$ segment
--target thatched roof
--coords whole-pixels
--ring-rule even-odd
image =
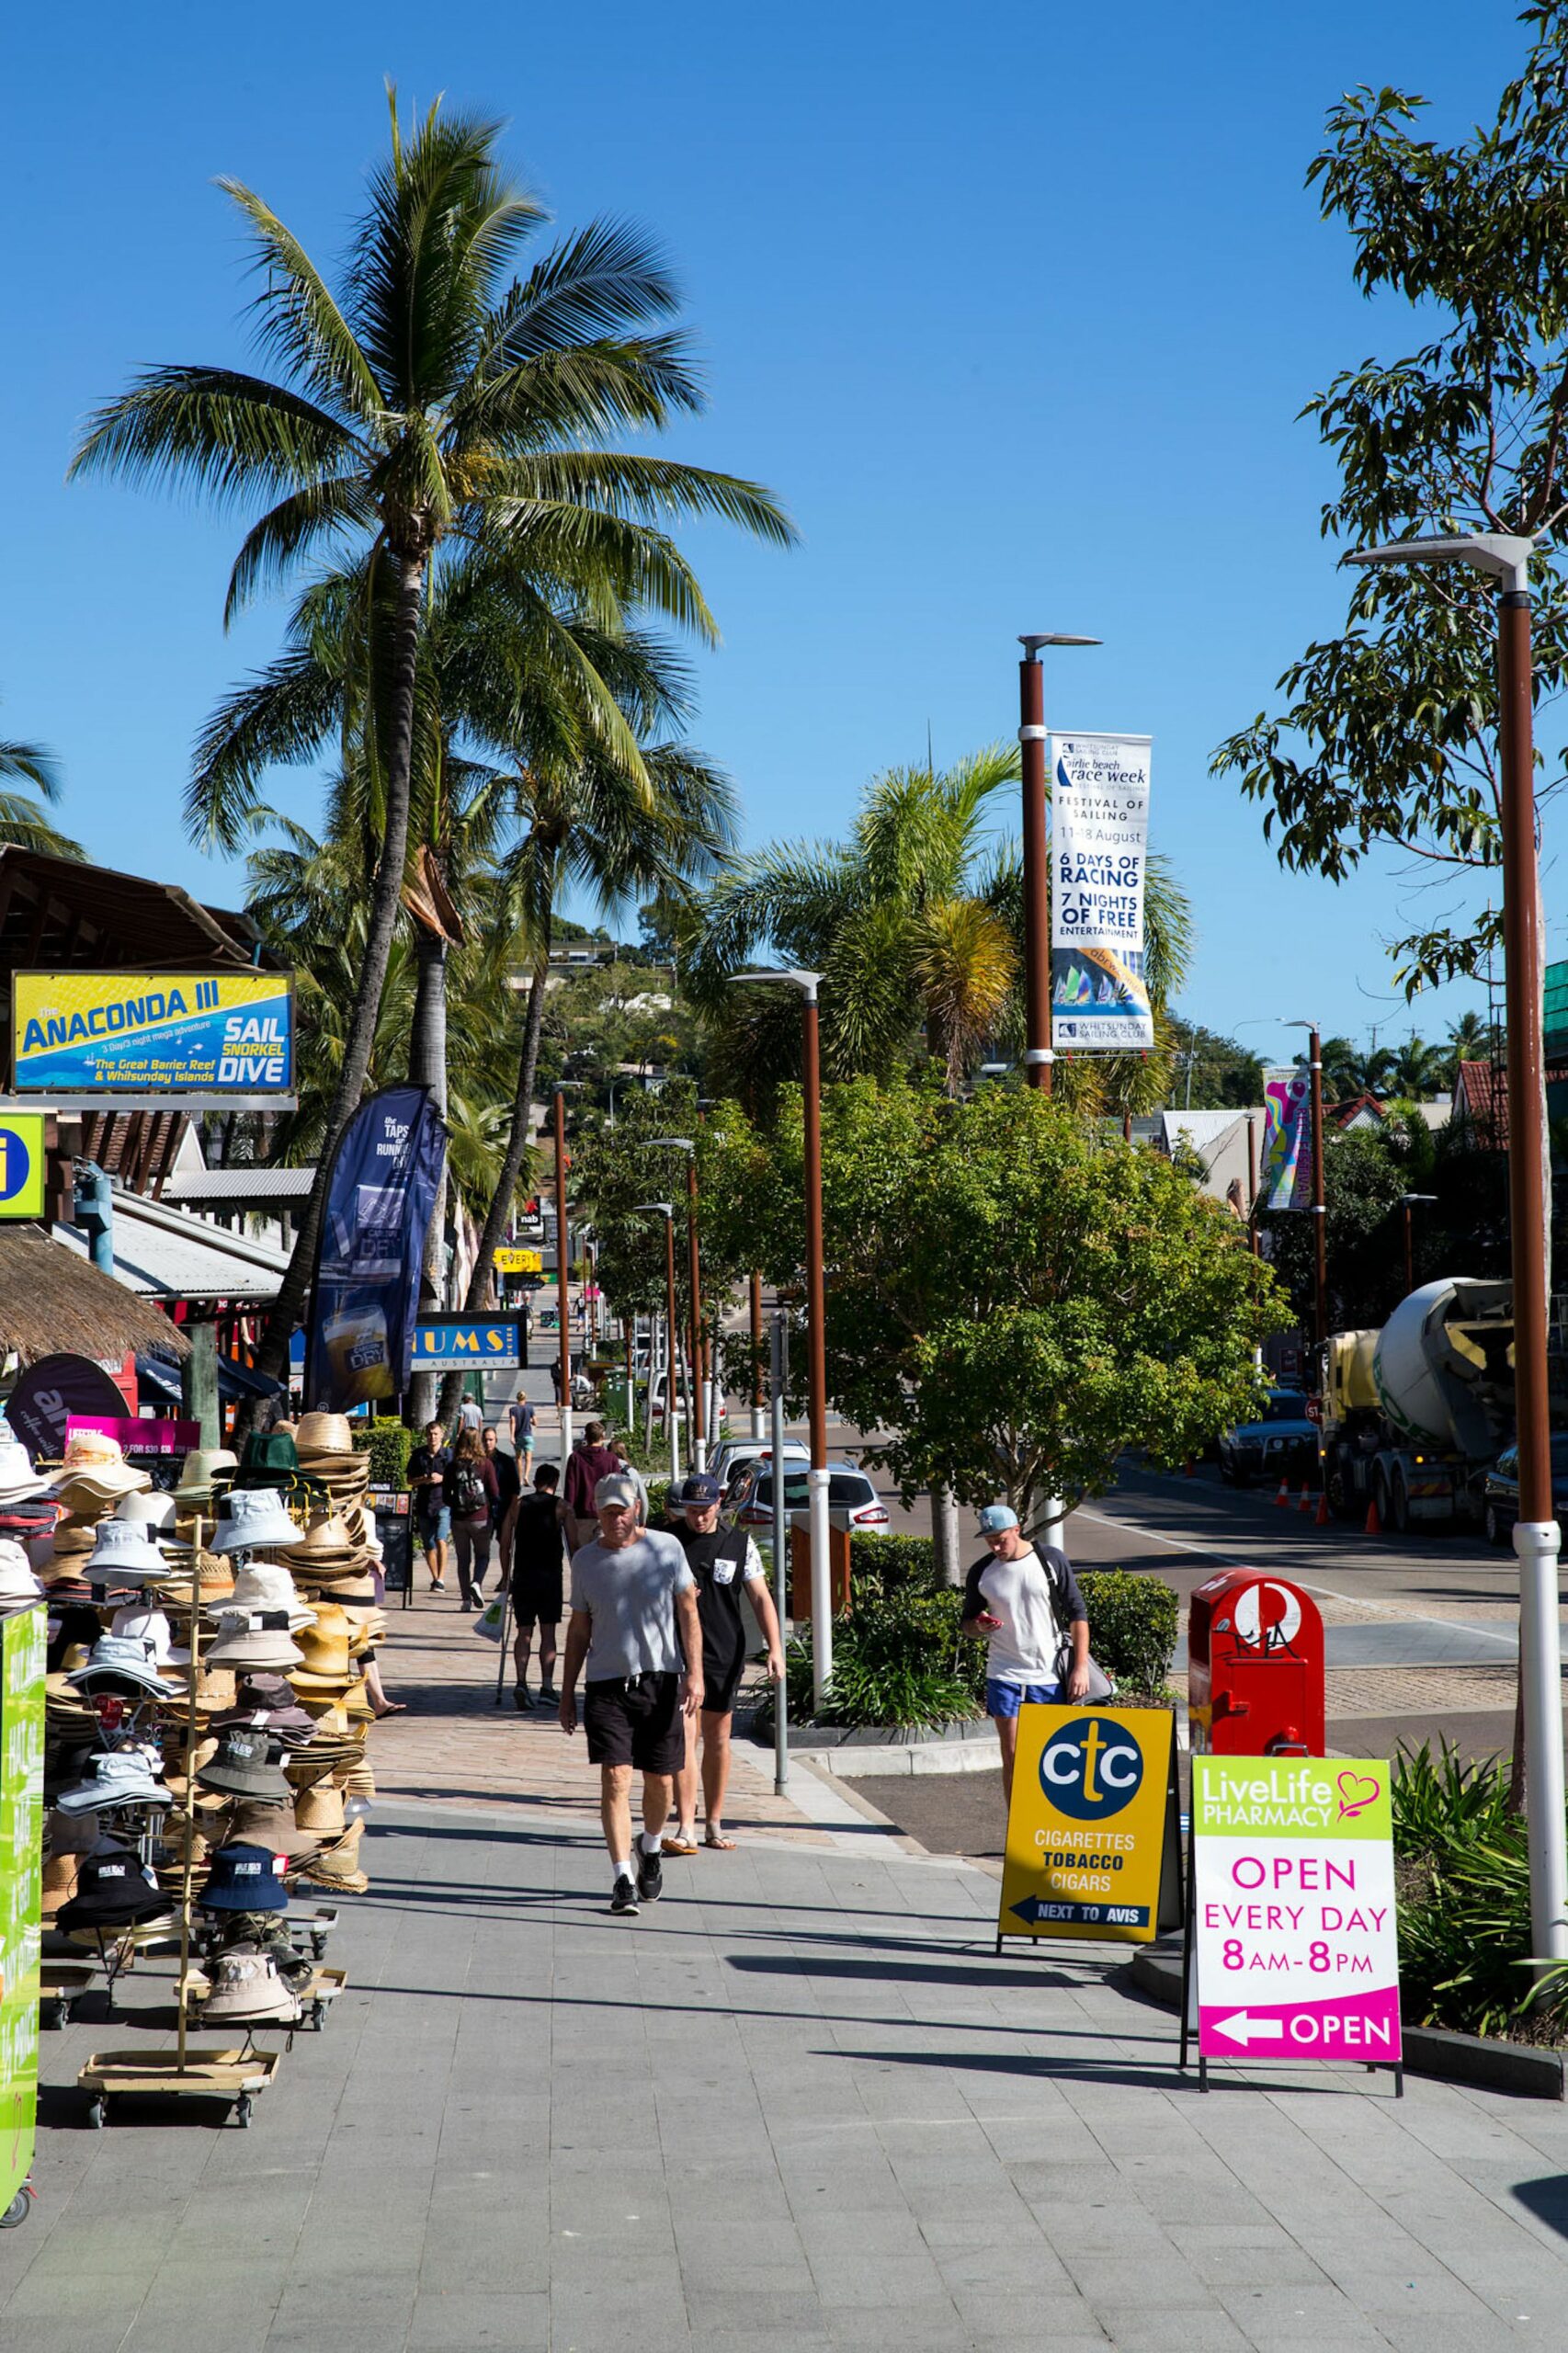
[[[120,1357],[130,1349],[182,1358],[189,1354],[189,1342],[176,1325],[151,1303],[29,1225],[0,1226],[0,1351],[15,1350],[26,1363],[62,1350],[103,1358]]]

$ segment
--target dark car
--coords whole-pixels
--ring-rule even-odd
[[[1511,1443],[1500,1455],[1485,1478],[1483,1488],[1483,1528],[1488,1541],[1496,1546],[1506,1545],[1518,1518],[1517,1445]],[[1551,1441],[1553,1511],[1560,1522],[1568,1519],[1568,1432],[1553,1432]]]
[[[1222,1434],[1219,1441],[1220,1477],[1241,1487],[1261,1480],[1315,1481],[1319,1472],[1319,1430],[1309,1414],[1307,1397],[1300,1392],[1279,1390],[1270,1393],[1259,1416]]]

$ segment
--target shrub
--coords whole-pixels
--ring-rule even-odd
[[[983,1680],[983,1648],[959,1636],[960,1595],[946,1589],[924,1594],[902,1587],[886,1596],[865,1595],[849,1617],[835,1621],[833,1673],[818,1722],[852,1728],[937,1728],[977,1716]],[[789,1644],[786,1656],[788,1705],[791,1722],[812,1720],[812,1652],[810,1628],[803,1628]],[[771,1704],[765,1701],[755,1726],[761,1733],[772,1723]]]
[[[644,1478],[647,1490],[649,1524],[653,1526],[667,1517],[670,1509],[670,1498],[673,1483],[666,1477],[663,1479]]]
[[[1115,1682],[1152,1694],[1165,1687],[1175,1649],[1179,1621],[1176,1592],[1160,1578],[1117,1569],[1083,1571],[1078,1580],[1088,1613],[1092,1655]]]
[[[369,1456],[369,1484],[380,1489],[400,1489],[405,1485],[408,1461],[414,1443],[414,1434],[396,1417],[379,1417],[367,1422],[354,1423],[354,1446]]]
[[[902,1535],[854,1537],[851,1540],[851,1594],[856,1597],[907,1588],[923,1591],[940,1590],[936,1585],[935,1547],[931,1539]]]

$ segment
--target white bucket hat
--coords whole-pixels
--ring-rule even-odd
[[[286,1546],[298,1542],[299,1532],[285,1506],[280,1492],[271,1489],[233,1490],[224,1500],[224,1517],[219,1521],[212,1550],[223,1553]]]
[[[161,1531],[174,1531],[176,1507],[172,1494],[153,1490],[125,1495],[117,1505],[113,1516],[116,1519]]]
[[[236,1575],[233,1595],[223,1597],[220,1613],[225,1616],[254,1612],[287,1614],[290,1633],[312,1622],[313,1611],[302,1606],[291,1575],[283,1563],[248,1560]]]
[[[56,1802],[62,1813],[73,1814],[132,1804],[144,1804],[166,1808],[173,1803],[172,1794],[159,1780],[151,1759],[143,1750],[134,1747],[91,1756],[86,1761],[84,1781],[60,1793]]]
[[[108,1634],[98,1637],[85,1665],[70,1672],[66,1680],[86,1692],[102,1684],[129,1683],[156,1697],[175,1698],[180,1688],[161,1678],[151,1663],[145,1645],[140,1639]]]
[[[51,1482],[36,1474],[27,1449],[4,1420],[0,1418],[0,1502],[16,1502],[50,1492]]]
[[[84,1572],[89,1582],[137,1584],[165,1579],[170,1574],[167,1563],[144,1527],[116,1518],[100,1520],[95,1532],[94,1550],[86,1561]]]
[[[114,1636],[139,1640],[145,1645],[151,1664],[160,1667],[175,1661],[169,1620],[163,1610],[135,1604],[117,1610],[112,1620],[110,1631]]]
[[[33,1572],[27,1554],[20,1545],[9,1540],[0,1540],[0,1612],[7,1612],[26,1607],[42,1596],[43,1586]]]

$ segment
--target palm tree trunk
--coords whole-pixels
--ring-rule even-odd
[[[529,1143],[528,1130],[538,1064],[548,972],[551,922],[548,909],[540,929],[536,962],[530,979],[517,1088],[506,1155],[491,1199],[462,1312],[475,1314],[484,1304],[495,1248],[501,1242]],[[455,1412],[462,1377],[449,1372],[443,1381],[437,1412],[443,1421]],[[564,1236],[557,1246],[565,1247]]]
[[[276,1379],[285,1375],[290,1337],[304,1311],[334,1157],[342,1135],[363,1094],[404,881],[409,824],[415,698],[426,563],[423,554],[399,557],[399,595],[394,633],[392,707],[387,761],[385,827],[375,875],[369,924],[353,1016],[327,1117],[312,1188],[297,1229],[292,1256],[268,1317],[256,1358],[256,1369]],[[249,1408],[242,1409],[242,1427],[249,1427]]]
[[[447,1001],[448,944],[440,936],[420,929],[416,937],[417,987],[410,1037],[409,1080],[430,1088],[444,1119],[448,1106]],[[447,1175],[444,1165],[427,1233],[420,1305],[437,1310],[447,1304],[442,1279],[448,1193]],[[434,1415],[437,1377],[432,1372],[416,1374],[412,1384],[408,1417],[414,1429],[422,1430]]]

